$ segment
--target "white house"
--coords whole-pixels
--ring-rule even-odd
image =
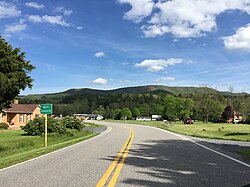
[[[162,119],[162,116],[160,115],[152,115],[152,117],[151,117],[153,121],[158,121]]]
[[[151,118],[149,117],[137,117],[136,120],[141,121],[151,121]]]

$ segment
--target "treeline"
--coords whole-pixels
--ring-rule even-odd
[[[58,115],[62,114],[64,116],[71,115],[75,113],[94,113],[103,115],[105,118],[116,119],[120,119],[125,116],[128,118],[132,117],[141,116],[149,117],[153,114],[161,114],[166,119],[173,121],[177,119],[183,119],[191,116],[194,119],[206,121],[216,121],[226,106],[232,106],[237,113],[238,114],[243,114],[246,118],[250,113],[250,97],[247,95],[235,95],[237,94],[226,95],[203,93],[201,94],[172,95],[160,94],[120,94],[98,95],[78,95],[54,97],[49,98],[45,97],[36,100],[25,97],[20,99],[20,103],[50,103],[54,104],[54,114]],[[131,115],[128,111],[128,109],[131,113]],[[140,113],[137,115],[134,113]],[[128,114],[124,115],[124,113]]]

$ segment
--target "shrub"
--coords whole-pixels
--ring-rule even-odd
[[[9,125],[6,123],[0,123],[0,129],[8,129]]]
[[[60,122],[65,126],[65,127],[71,129],[75,129],[79,131],[83,128],[82,127],[81,120],[80,120],[76,118],[71,117],[67,117],[65,118]]]
[[[21,126],[22,130],[23,130],[29,135],[35,136],[38,135],[42,135],[43,132],[44,134],[44,130],[45,126],[44,123],[44,119],[39,117],[40,118],[36,118],[32,121],[28,122],[26,126],[22,127]]]
[[[42,118],[38,117],[40,118],[35,118],[34,120],[29,122],[26,126],[22,127],[22,131],[23,130],[29,135],[35,136],[38,135],[42,135],[45,131],[45,122],[44,118]],[[48,133],[53,133],[53,132],[61,134],[65,134],[66,133],[66,129],[65,126],[61,125],[58,120],[56,120],[52,118],[48,118]]]
[[[65,134],[66,132],[66,128],[62,123],[61,125],[60,121],[53,118],[48,118],[48,133],[52,133],[55,132],[61,134]]]
[[[248,114],[246,120],[245,119],[244,124],[250,124],[250,114]]]

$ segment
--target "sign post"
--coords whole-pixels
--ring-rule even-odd
[[[45,114],[45,147],[47,147],[47,114]]]
[[[40,110],[41,114],[44,114],[45,116],[45,147],[47,147],[47,124],[48,116],[46,115],[54,113],[53,112],[53,105],[51,104],[41,104],[40,106]]]

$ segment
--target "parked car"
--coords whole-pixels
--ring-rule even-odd
[[[189,118],[185,120],[184,119],[184,124],[193,124],[193,120]]]

